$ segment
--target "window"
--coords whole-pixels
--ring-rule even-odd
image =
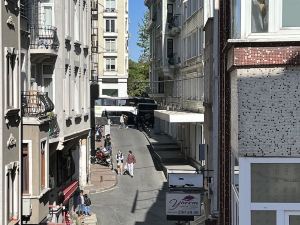
[[[116,52],[116,39],[105,39],[105,43],[106,51],[109,52]]]
[[[5,182],[6,183],[5,188],[5,199],[6,205],[5,207],[6,211],[6,215],[5,213],[7,223],[8,225],[11,221],[15,221],[18,220],[19,210],[19,163],[17,162],[10,162],[12,163],[6,165],[5,168],[5,173],[6,177]]]
[[[52,80],[53,73],[53,69],[54,69],[53,65],[43,65],[43,86],[44,92],[47,92],[49,98],[54,102],[53,84],[53,78]]]
[[[243,1],[239,0],[231,0],[231,8],[232,12],[231,25],[231,37],[234,38],[256,38],[254,39],[260,38],[267,39],[276,37],[282,40],[289,37],[288,35],[294,35],[298,37],[300,36],[300,22],[298,14],[300,10],[300,1],[296,0],[279,0],[275,1],[265,0],[247,0]]]
[[[40,176],[41,182],[41,190],[45,189],[46,187],[46,155],[45,157],[46,153],[46,146],[47,142],[46,141],[42,141],[40,145],[40,170],[41,178]]]
[[[106,71],[116,71],[116,59],[114,58],[107,58],[106,61]]]
[[[276,211],[268,210],[252,210],[251,213],[251,225],[263,225],[261,224],[268,225],[276,225]]]
[[[75,74],[74,81],[74,108],[76,113],[79,114],[81,110],[80,109],[81,105],[80,101],[81,97],[80,96],[81,92],[80,87],[80,74],[79,74],[80,72],[78,67],[75,67],[74,76]]]
[[[77,0],[77,2],[74,6],[74,41],[80,41],[80,17],[79,19],[80,15],[79,3]]]
[[[68,35],[70,34],[70,14],[68,14],[72,11],[68,10],[71,8],[69,8],[70,6],[69,7],[70,1],[68,0],[63,1],[65,2],[65,11],[64,9],[65,13],[65,34]]]
[[[296,203],[300,202],[300,193],[299,186],[300,174],[297,172],[300,171],[300,164],[294,163],[251,163],[251,202],[263,203],[273,203],[277,202],[284,203]]]
[[[167,56],[168,58],[172,58],[173,56],[173,39],[167,39]]]
[[[65,66],[65,76],[63,80],[64,84],[63,88],[64,90],[64,95],[63,99],[64,103],[64,108],[66,115],[70,115],[70,101],[71,103],[70,96],[70,72],[71,70],[69,65],[67,63]]]
[[[116,32],[115,25],[115,20],[113,19],[107,19],[106,22],[106,32]]]
[[[254,33],[261,33],[268,32],[269,16],[269,1],[267,0],[262,1],[260,0],[252,0],[251,11],[251,32]]]
[[[6,99],[5,97],[6,103],[6,109],[17,108],[18,106],[18,75],[17,77],[18,69],[17,71],[18,64],[16,58],[16,52],[14,48],[5,48],[6,58],[6,63],[5,70],[6,79],[5,77],[6,83],[5,87],[6,89]]]
[[[190,44],[192,44],[191,49],[191,56],[194,57],[197,55],[197,32],[195,32],[191,35],[191,39],[192,43]]]
[[[22,182],[22,193],[25,194],[29,194],[29,148],[28,143],[22,143]]]
[[[118,97],[118,89],[102,89],[102,95],[106,95],[114,97]]]
[[[111,12],[115,11],[116,7],[116,0],[106,0],[106,10],[110,12]]]
[[[300,27],[299,13],[300,11],[300,1],[296,0],[282,0],[282,27],[288,28],[293,27]]]

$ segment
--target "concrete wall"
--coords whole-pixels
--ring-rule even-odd
[[[300,156],[299,144],[299,128],[300,120],[299,122],[300,109],[299,105],[300,93],[299,89],[300,85],[300,78],[299,80],[300,71],[300,67],[288,67],[286,68],[263,68],[239,69],[231,73],[231,79],[232,93],[231,97],[232,105],[232,115],[231,119],[232,135],[231,144],[234,151],[239,150],[240,155],[245,156]]]
[[[19,40],[19,13],[15,10],[17,3],[9,1],[7,6],[4,5],[4,1],[0,1],[0,19],[1,23],[0,42],[0,47],[1,51],[0,58],[0,70],[3,77],[0,83],[0,91],[1,95],[0,100],[0,144],[1,148],[0,157],[0,199],[2,199],[0,203],[0,224],[8,224],[6,216],[8,208],[6,208],[7,202],[7,198],[8,194],[5,190],[6,182],[5,166],[12,162],[20,162],[20,123],[10,124],[6,124],[6,118],[5,120],[6,112],[5,100],[6,92],[6,85],[7,79],[3,76],[7,73],[5,73],[5,64],[6,56],[5,47],[12,47],[16,49],[17,58],[20,51]],[[17,61],[16,62],[15,70],[18,72],[15,74],[17,82],[16,88],[15,97],[19,99],[19,92],[20,90],[19,85],[20,79],[19,81],[20,74],[19,67]],[[17,142],[15,146],[8,149],[7,142],[11,134],[15,138]],[[7,22],[10,17],[15,26],[8,26]],[[20,202],[20,191],[17,197],[19,204]],[[17,115],[12,117],[12,121],[15,121]],[[20,100],[16,107],[20,109]],[[15,178],[20,181],[19,175]],[[20,212],[20,206],[18,211]]]

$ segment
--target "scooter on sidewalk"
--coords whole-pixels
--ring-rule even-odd
[[[111,159],[111,155],[110,151],[109,151],[105,148],[102,149],[98,148],[97,149],[96,154],[94,158],[94,163],[110,167],[112,163]]]

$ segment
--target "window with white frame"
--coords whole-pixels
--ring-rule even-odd
[[[5,48],[5,56],[6,54],[5,62],[6,60],[5,69],[5,83],[6,81],[5,90],[6,88],[5,97],[6,109],[17,108],[18,106],[18,65],[17,54],[14,48]]]
[[[80,87],[80,71],[79,67],[75,67],[75,71],[74,84],[74,92],[75,90],[74,97],[74,109],[77,114],[78,114],[82,111],[80,109],[81,105],[80,102],[81,98],[80,96],[81,92]]]
[[[65,34],[68,35],[70,34],[70,11],[71,13],[70,8],[70,0],[64,0],[65,6]]]
[[[203,55],[204,42],[203,33],[203,29],[201,28],[199,28],[198,35],[198,54],[199,56]]]
[[[78,0],[74,5],[74,40],[76,41],[80,41],[80,8]]]
[[[274,38],[274,36],[281,37],[281,35],[288,34],[300,36],[300,22],[298,14],[300,10],[300,1],[296,0],[280,0],[276,1],[264,0],[247,0],[243,1],[239,0],[231,0],[232,15],[231,34],[232,38],[244,38],[251,37],[255,38],[260,37],[268,38],[270,37]],[[241,21],[245,21],[242,24]]]
[[[80,102],[79,106],[81,110],[81,112],[84,112],[85,106],[85,101],[86,91],[84,91],[85,89],[85,83],[86,69],[83,69],[82,72],[83,72],[79,78],[80,94],[79,99],[80,97],[80,99],[79,103]]]
[[[105,47],[107,52],[116,52],[116,39],[105,39]]]
[[[47,147],[47,142],[46,140],[42,140],[40,144],[40,178],[41,190],[45,190],[43,189],[47,188],[47,152],[46,152],[48,148]]]
[[[6,211],[5,215],[7,224],[9,224],[13,221],[17,221],[19,216],[19,178],[20,174],[19,170],[19,162],[11,162],[11,163],[5,166],[5,173],[6,177],[5,182],[5,198],[6,205],[5,207]]]
[[[65,75],[63,81],[63,94],[64,110],[66,115],[70,115],[70,95],[69,91],[70,83],[70,68],[68,64],[66,64],[65,67]]]
[[[106,71],[116,71],[116,59],[114,58],[106,58]]]
[[[105,26],[105,31],[108,32],[116,32],[115,21],[115,19],[106,19],[105,22],[106,23]]]
[[[116,9],[116,0],[106,0],[105,4],[106,10],[110,12],[114,12]]]
[[[195,57],[197,54],[197,43],[198,45],[197,40],[197,32],[194,32],[191,36],[191,57]]]

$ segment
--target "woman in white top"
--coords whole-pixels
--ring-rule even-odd
[[[123,173],[123,162],[124,158],[123,153],[119,150],[116,156],[117,167],[117,171],[118,175],[124,174]]]

